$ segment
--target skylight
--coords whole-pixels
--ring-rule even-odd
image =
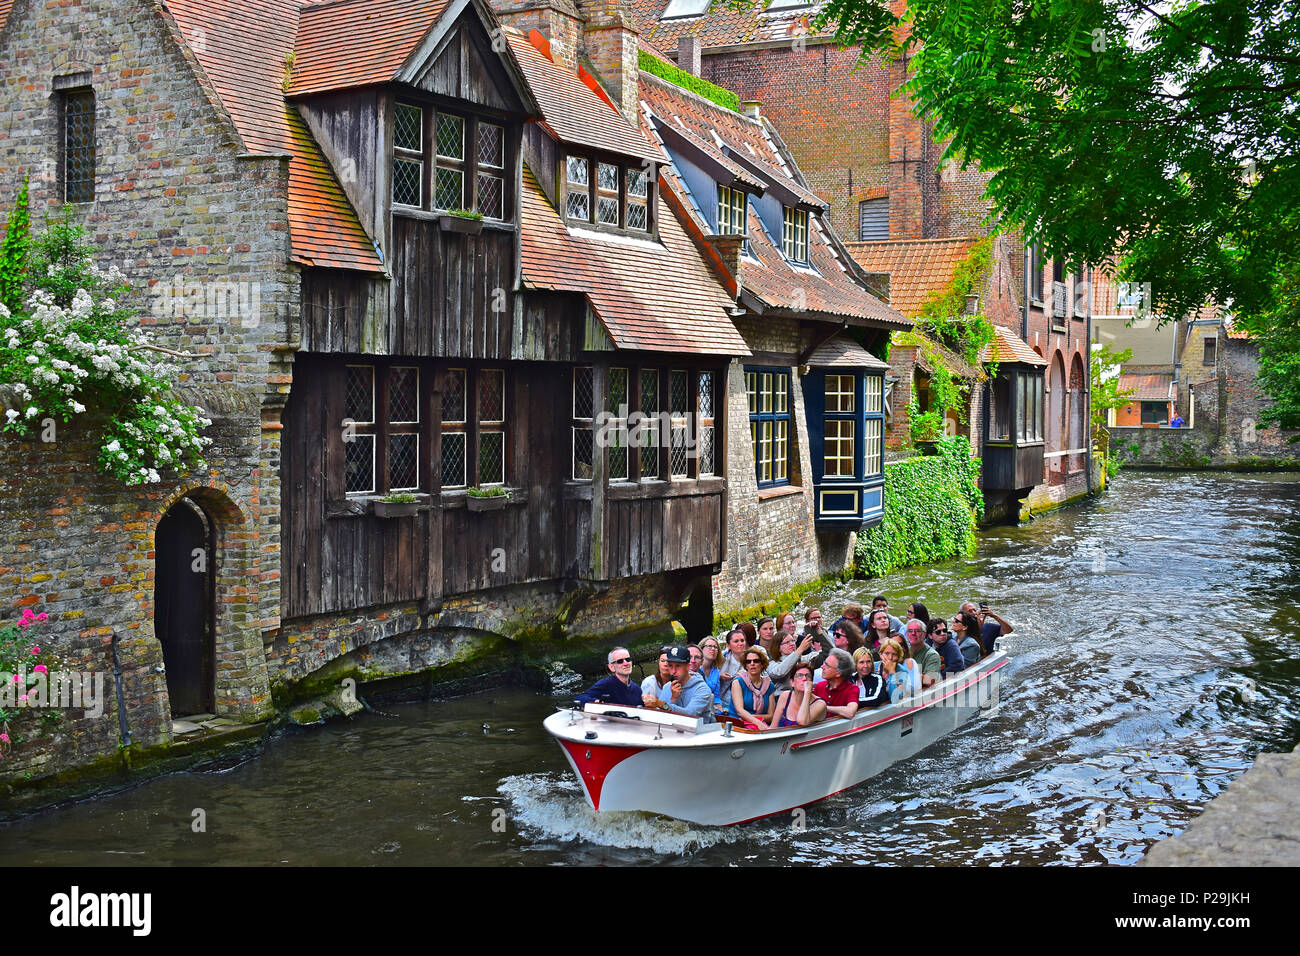
[[[669,4],[661,15],[661,19],[683,18],[703,15],[708,10],[711,0],[670,0]]]
[[[766,9],[768,12],[780,10],[792,9],[806,7],[813,5],[811,0],[771,0]]]

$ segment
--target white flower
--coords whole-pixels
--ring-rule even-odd
[[[105,450],[111,453],[113,452],[117,452],[121,449],[120,442],[116,439],[115,439],[106,446],[105,445]]]
[[[39,356],[32,354],[28,354],[26,357],[26,361],[30,364],[38,364],[39,360]]]
[[[25,415],[28,419],[34,417],[38,414],[38,408],[35,406],[31,406],[27,408]]]
[[[86,411],[86,407],[83,405],[75,401],[71,402],[71,407],[74,413],[78,414],[82,413]]]
[[[19,418],[19,411],[12,409],[8,409],[5,414],[7,418],[11,421]]]

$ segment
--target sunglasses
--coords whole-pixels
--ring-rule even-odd
[[[749,658],[745,660],[745,664],[762,664],[761,659],[757,658]]]
[[[628,664],[632,663],[630,656],[629,658],[615,659],[611,663],[616,665],[623,664]]]

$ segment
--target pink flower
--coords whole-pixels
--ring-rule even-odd
[[[6,733],[0,733],[0,743],[10,743],[10,736]]]
[[[33,646],[31,649],[31,654],[34,656],[40,654],[41,650],[39,646]]]
[[[35,621],[44,621],[48,619],[49,615],[45,612],[41,612],[35,616]]]
[[[12,677],[14,683],[21,683],[21,674],[14,674]]]
[[[28,695],[23,694],[18,697],[19,702],[25,702],[29,700]]]
[[[32,669],[36,673],[47,673],[49,669],[45,666],[47,665],[39,664]]]
[[[35,612],[32,611],[30,607],[25,607],[22,612],[21,617],[24,619],[29,619],[33,617]]]
[[[31,618],[24,617],[17,622],[17,626],[20,628],[27,628],[31,622]]]

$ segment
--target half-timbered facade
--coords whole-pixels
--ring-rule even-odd
[[[838,241],[826,218],[827,205],[807,188],[776,130],[759,116],[736,113],[642,71],[640,85],[643,128],[673,161],[662,175],[662,196],[711,260],[733,300],[732,316],[752,354],[729,367],[729,489],[732,517],[726,562],[715,581],[715,598],[721,607],[736,607],[844,567],[851,558],[855,533],[883,520],[884,377],[888,365],[871,353],[891,331],[911,324],[872,293],[864,275]]]

